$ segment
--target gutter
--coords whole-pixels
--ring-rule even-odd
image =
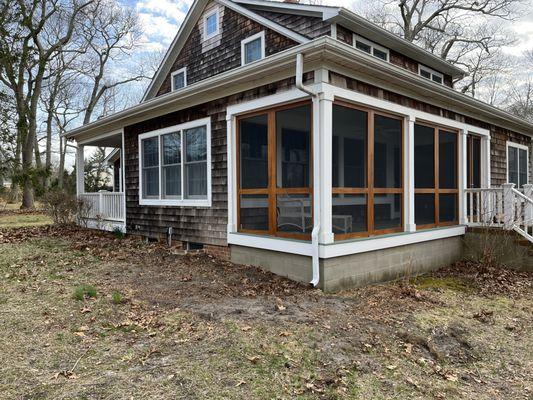
[[[319,261],[319,233],[321,228],[320,219],[320,177],[320,148],[319,144],[320,136],[320,131],[314,127],[313,130],[313,213],[313,228],[311,236],[312,238],[312,279],[310,283],[313,287],[317,286],[320,280]],[[306,87],[303,83],[303,70],[304,57],[303,53],[298,53],[296,57],[296,88],[308,94],[315,99],[318,98],[318,92]]]

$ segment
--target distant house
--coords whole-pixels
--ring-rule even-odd
[[[462,238],[468,227],[486,224],[515,231],[531,242],[532,191],[530,183],[533,125],[504,111],[453,90],[453,81],[464,76],[464,71],[373,24],[347,9],[255,0],[196,0],[139,105],[75,129],[65,135],[78,143],[78,195],[96,204],[93,212],[108,222],[107,230],[117,226],[132,234],[173,240],[220,255],[239,263],[258,265],[284,276],[331,290],[394,278],[407,272],[415,273],[450,263],[462,256]],[[83,192],[83,149],[85,145],[116,147],[122,185],[115,193],[101,194]]]

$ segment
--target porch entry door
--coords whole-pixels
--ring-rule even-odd
[[[474,135],[468,135],[467,138],[467,188],[481,188],[481,137]]]

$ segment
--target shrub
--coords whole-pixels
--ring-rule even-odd
[[[120,304],[124,303],[125,300],[122,294],[118,291],[114,291],[112,294],[112,300],[114,304]]]
[[[96,298],[97,294],[96,288],[94,286],[90,285],[80,285],[75,288],[73,296],[75,299],[81,301],[87,298]]]
[[[118,239],[122,239],[126,236],[125,235],[121,228],[117,227],[116,226],[113,230],[113,235]]]
[[[55,224],[63,225],[64,224],[69,224],[75,221],[78,207],[76,197],[61,190],[56,189],[48,192],[42,197],[43,206],[46,214],[50,216]]]

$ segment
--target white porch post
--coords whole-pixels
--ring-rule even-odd
[[[78,196],[85,193],[84,184],[85,183],[84,176],[84,145],[78,143],[76,154],[76,187]]]
[[[319,94],[318,99],[314,101],[315,128],[318,124],[320,135],[320,140],[319,149],[320,155],[319,159],[314,162],[319,162],[321,175],[320,178],[321,184],[319,196],[321,208],[321,221],[320,219],[321,229],[319,235],[319,242],[325,244],[334,243],[334,236],[332,226],[332,143],[333,105],[334,97],[332,93],[326,92]]]
[[[513,192],[513,189],[515,185],[514,183],[507,183],[503,185],[503,189],[504,211],[504,229],[508,230],[512,229],[514,224],[515,210],[515,196]]]
[[[533,205],[529,202],[525,202],[525,211],[524,209],[526,224],[528,225],[532,225],[533,223]],[[525,184],[524,186],[523,184],[524,195],[528,197],[529,199],[533,199],[533,184]]]
[[[482,188],[491,188],[491,150],[490,146],[491,136],[483,136],[481,145],[482,149],[481,148],[482,170],[482,183],[481,181]]]
[[[459,186],[459,223],[462,225],[466,225],[468,222],[467,198],[467,194],[465,190],[468,188],[468,181],[467,148],[468,148],[467,143],[468,131],[464,129],[460,130],[459,163]]]
[[[234,182],[236,175],[236,160],[233,159],[237,156],[235,143],[236,139],[234,135],[235,134],[231,115],[227,115],[226,119],[227,125],[227,165],[228,209],[228,218],[227,233],[229,234],[237,232],[237,211],[236,207],[237,203],[237,183]]]
[[[407,232],[416,232],[415,213],[415,154],[414,137],[416,116],[411,115],[405,118],[404,149],[405,147],[404,168],[404,216],[405,214],[404,229]]]

